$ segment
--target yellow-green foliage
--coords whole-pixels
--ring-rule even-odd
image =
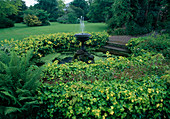
[[[163,65],[164,58],[162,54],[158,54],[153,56],[149,53],[144,54],[146,55],[135,57],[131,57],[131,59],[126,58],[121,56],[120,57],[108,58],[104,60],[99,60],[94,62],[96,63],[92,64],[87,64],[84,62],[78,62],[68,63],[60,65],[56,59],[56,61],[52,63],[48,63],[45,67],[44,71],[43,72],[43,78],[44,80],[53,81],[68,81],[77,80],[75,81],[84,80],[93,80],[91,81],[98,80],[113,80],[115,77],[119,79],[132,79],[136,80],[137,77],[138,79],[147,75],[156,75],[161,76],[165,71],[165,70],[169,68],[164,66]]]
[[[12,48],[16,51],[21,55],[26,52],[30,49],[34,49],[34,55],[40,57],[53,52],[67,50],[73,50],[80,47],[81,43],[79,41],[78,42],[74,36],[75,33],[57,33],[55,34],[43,35],[31,36],[27,38],[25,38],[21,41],[11,39],[10,41],[6,40],[0,42],[2,43],[0,45],[3,46],[7,44],[9,48],[10,47]],[[94,48],[98,48],[104,45],[108,39],[109,35],[105,32],[96,32],[98,33],[91,32],[93,33],[89,33],[92,35],[88,41],[86,42],[87,46],[93,47]]]
[[[138,56],[143,54],[147,52],[153,52],[154,54],[158,53],[162,53],[165,57],[169,58],[170,56],[170,35],[168,34],[162,34],[164,35],[159,35],[146,37],[134,38],[129,41],[127,45],[128,47],[131,51],[133,55]]]
[[[28,26],[40,26],[42,24],[41,20],[40,22],[37,16],[28,14],[29,15],[24,16],[24,21],[27,25]]]
[[[39,98],[39,103],[41,104],[40,117],[47,118],[70,118],[77,119],[82,118],[93,119],[91,118],[103,119],[107,118],[109,119],[124,118],[128,119],[137,118],[168,118],[169,108],[169,101],[170,95],[168,86],[166,85],[166,81],[159,78],[155,76],[149,77],[143,77],[143,80],[139,81],[133,80],[124,81],[126,80],[98,81],[93,82],[89,81],[84,81],[64,83],[57,83],[53,85],[46,84],[42,85],[41,90],[40,88],[38,92]]]

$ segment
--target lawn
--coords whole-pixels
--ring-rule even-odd
[[[14,38],[16,40],[22,40],[22,39],[31,35],[36,35],[47,34],[61,32],[79,32],[81,31],[80,26],[80,24],[61,24],[56,22],[52,22],[50,26],[42,26],[32,27],[28,27],[24,24],[20,23],[16,23],[15,26],[15,27],[10,28],[0,29],[0,41],[6,39],[11,40],[9,39]],[[85,31],[92,32],[99,32],[106,31],[107,29],[107,27],[105,23],[89,23],[85,22]]]

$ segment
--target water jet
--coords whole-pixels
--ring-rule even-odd
[[[84,62],[89,63],[89,61],[92,63],[94,63],[94,56],[88,53],[85,48],[85,44],[84,44],[88,39],[89,41],[89,39],[91,36],[92,35],[87,33],[83,33],[84,31],[84,19],[81,15],[80,24],[82,33],[79,33],[74,35],[78,41],[80,41],[82,45],[81,46],[80,50],[78,50],[74,56],[73,60],[77,59]]]

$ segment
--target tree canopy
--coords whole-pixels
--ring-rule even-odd
[[[20,8],[22,2],[20,1],[22,0],[1,0],[0,3],[0,28],[2,28],[13,27],[14,25],[14,21],[10,20],[9,17],[11,15],[17,14]]]
[[[161,22],[165,20],[165,12],[167,8],[168,1],[166,0],[132,0],[134,1],[128,0],[114,0],[111,11],[112,13],[111,17],[107,22],[109,26],[110,29],[115,30],[119,30],[120,33],[133,35],[138,34],[144,34],[149,32],[155,29],[160,25],[159,22]]]
[[[86,10],[88,6],[87,2],[84,0],[72,0],[74,1],[69,4],[76,6],[74,7],[79,7],[84,10]]]
[[[76,13],[79,12],[78,14],[81,14],[81,16],[84,16],[86,20],[87,19],[86,14],[88,13],[88,9],[89,9],[88,2],[84,0],[73,0],[73,2],[70,3],[71,6],[71,5],[73,10],[75,10]],[[75,6],[74,8],[73,6]],[[79,12],[80,9],[80,12]],[[80,15],[77,15],[80,16]],[[80,13],[80,12],[82,12]]]
[[[92,22],[104,22],[108,20],[111,14],[111,7],[113,3],[113,1],[111,0],[104,0],[106,1],[102,0],[89,0],[90,7],[87,17],[88,15],[89,20]]]
[[[38,8],[43,9],[43,10],[49,12],[47,13],[52,13],[56,8],[58,4],[57,0],[37,0],[38,4],[37,5]]]
[[[65,6],[62,0],[37,0],[38,3],[35,5],[35,8],[41,9],[48,12],[50,15],[51,16],[49,16],[51,21],[54,21],[63,14],[64,11],[63,10]]]
[[[6,17],[13,14],[17,14],[19,10],[19,6],[21,6],[21,0],[1,0],[0,3],[0,17],[3,18],[1,17]]]

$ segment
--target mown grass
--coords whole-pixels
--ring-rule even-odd
[[[56,22],[52,22],[50,26],[42,26],[32,27],[28,27],[24,24],[20,23],[16,23],[15,26],[15,27],[10,28],[0,29],[0,41],[6,39],[11,40],[9,39],[14,38],[14,40],[21,40],[26,37],[29,37],[31,35],[36,35],[47,34],[61,32],[81,32],[80,25],[81,24],[61,24]],[[89,23],[85,22],[85,31],[92,32],[99,32],[106,31],[107,29],[107,27],[105,23]]]

